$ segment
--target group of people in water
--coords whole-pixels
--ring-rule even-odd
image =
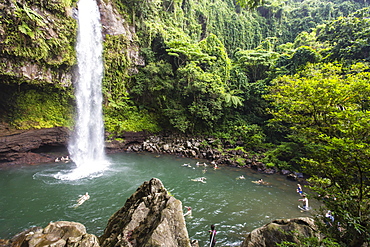
[[[297,184],[297,188],[296,190],[300,197],[298,200],[299,201],[303,204],[298,206],[301,211],[301,212],[310,210],[309,203],[308,199],[305,193],[303,192],[301,184]],[[211,224],[211,230],[209,230],[210,237],[209,239],[210,247],[215,246],[216,242],[216,235],[217,233],[215,229],[215,225]],[[270,183],[265,181],[262,178],[252,182],[259,185],[270,185]],[[185,207],[187,212],[183,213],[184,217],[191,217],[192,215],[192,208],[187,206]],[[328,213],[324,216],[329,219],[328,224],[332,224],[333,221],[334,223],[334,218],[330,211],[328,211]],[[206,177],[197,177],[199,178],[191,179],[191,181],[206,183]],[[201,163],[197,162],[195,166],[197,167],[201,166],[205,166],[204,167],[203,173],[205,173],[206,167],[210,166],[213,167],[210,165],[205,164],[207,163]],[[241,175],[236,178],[238,180],[244,180],[247,178],[243,175]],[[218,169],[219,168],[216,164],[212,164],[214,169]],[[193,167],[189,164],[185,164],[182,166],[189,167]]]
[[[57,162],[61,162],[68,163],[72,160],[69,158],[69,156],[64,157],[64,156],[60,157],[61,158],[58,157],[53,161]]]

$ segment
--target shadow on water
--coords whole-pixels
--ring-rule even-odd
[[[2,213],[0,217],[0,238],[10,238],[19,232],[33,226],[45,227],[49,222],[62,220],[79,222],[85,225],[88,232],[100,236],[103,232],[110,216],[123,206],[127,198],[131,196],[142,183],[154,177],[159,178],[169,192],[182,202],[183,206],[192,206],[192,217],[187,217],[186,222],[190,238],[199,240],[200,246],[207,246],[208,240],[208,231],[212,223],[216,225],[218,244],[224,246],[239,246],[247,233],[275,219],[308,216],[314,212],[301,212],[298,208],[300,196],[296,192],[296,183],[286,180],[283,176],[259,174],[248,169],[224,167],[215,170],[209,166],[204,174],[204,167],[199,167],[195,165],[198,160],[187,159],[170,156],[157,156],[149,154],[115,154],[109,156],[111,166],[100,173],[76,180],[65,180],[57,174],[67,174],[75,169],[74,163],[63,164],[59,163],[12,169],[0,170],[0,208]],[[90,199],[77,208],[73,208],[79,196],[84,194],[89,193]],[[251,183],[261,178],[270,183],[268,186]],[[192,180],[201,177],[206,177],[205,183],[193,181]],[[183,167],[183,163],[188,163],[192,167]],[[242,174],[246,179],[236,179]],[[311,203],[313,208],[317,207],[316,203]]]

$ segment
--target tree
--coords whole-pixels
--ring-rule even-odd
[[[242,50],[235,53],[235,66],[238,66],[242,70],[243,70],[249,79],[250,82],[255,82],[259,80],[267,78],[267,74],[271,67],[275,62],[278,56],[278,53],[262,49],[258,50]]]
[[[326,207],[334,212],[336,222],[340,222],[342,231],[338,231],[336,227],[326,232],[348,246],[359,246],[370,239],[370,134],[370,110],[369,106],[370,94],[370,72],[364,72],[367,68],[362,64],[357,64],[348,69],[332,64],[318,64],[309,66],[298,74],[291,76],[284,76],[277,78],[269,89],[271,93],[265,97],[273,102],[271,112],[274,116],[274,120],[282,123],[291,130],[291,137],[295,139],[306,140],[308,152],[302,160],[306,167],[304,171],[312,175],[310,180],[312,189],[317,193],[313,196],[322,201]]]
[[[329,23],[322,28],[318,28],[318,41],[327,42],[331,46],[327,53],[327,57],[330,61],[341,60],[354,60],[356,61],[365,60],[369,61],[370,57],[370,46],[368,40],[370,33],[370,21],[367,17],[360,18],[351,16],[349,17],[342,17]]]

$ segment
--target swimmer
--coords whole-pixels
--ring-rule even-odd
[[[195,179],[190,179],[193,181],[205,183],[207,182],[205,180],[207,179],[204,177],[200,177]]]
[[[215,229],[215,225],[212,224],[211,226],[211,230],[209,231],[210,235],[210,247],[214,247],[216,244],[216,235],[217,233]]]
[[[91,198],[90,197],[88,194],[88,192],[86,192],[85,195],[81,196],[77,201],[77,204],[73,207],[76,208],[81,205],[86,201]]]
[[[185,207],[187,210],[188,211],[184,214],[183,215],[184,217],[188,216],[191,217],[192,215],[192,208],[190,207],[185,206]]]
[[[69,156],[64,157],[62,156],[60,160],[64,162],[65,163],[69,163],[70,159],[69,160]]]
[[[260,184],[264,184],[265,182],[264,183],[263,179],[260,179],[256,181],[252,181],[253,183]]]
[[[186,163],[181,166],[187,167],[191,167],[191,165]]]
[[[244,175],[242,175],[236,178],[237,180],[244,179],[245,179]]]
[[[260,179],[256,181],[251,181],[254,183],[261,185],[270,185],[270,183],[265,181],[262,180],[264,179]]]

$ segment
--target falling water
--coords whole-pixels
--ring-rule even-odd
[[[80,0],[78,3],[78,23],[77,46],[76,45],[78,68],[78,78],[75,89],[75,93],[77,106],[77,114],[74,132],[68,147],[70,155],[77,167],[71,174],[64,175],[59,177],[72,180],[93,175],[102,171],[106,168],[107,164],[104,149],[104,126],[102,116],[102,98],[101,85],[103,76],[102,45],[102,39],[99,9],[95,0]]]

